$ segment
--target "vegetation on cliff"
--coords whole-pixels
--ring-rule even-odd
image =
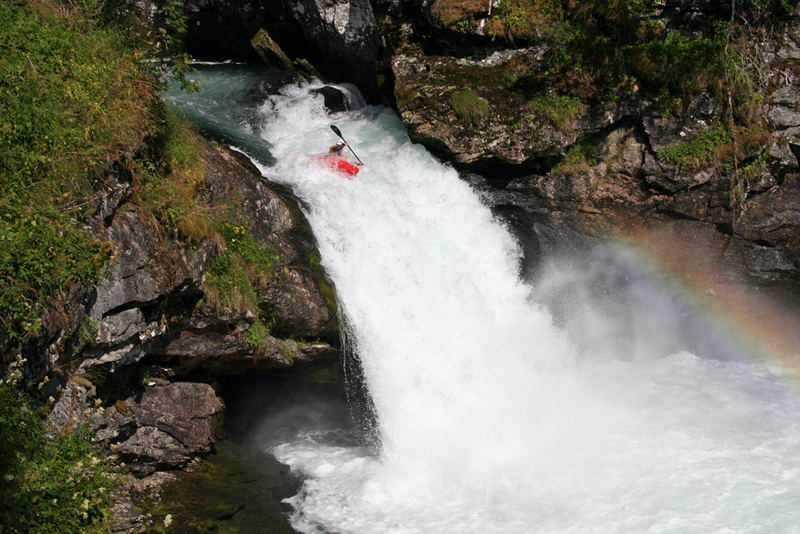
[[[0,159],[0,325],[11,339],[20,339],[39,331],[38,316],[46,299],[71,282],[94,283],[102,276],[111,251],[86,228],[112,162],[126,163],[139,152],[145,139],[163,132],[166,120],[158,112],[157,88],[162,70],[159,63],[149,60],[175,48],[175,35],[181,31],[179,1],[161,0],[153,3],[156,9],[149,21],[135,2],[90,0],[72,1],[49,0],[33,2],[4,2],[0,7]],[[186,61],[177,61],[178,75],[185,71]]]
[[[544,39],[552,45],[545,58],[548,67],[544,73],[552,84],[584,97],[593,92],[592,86],[640,85],[655,91],[665,91],[674,95],[709,88],[720,89],[724,86],[742,91],[747,89],[748,82],[742,79],[732,36],[741,26],[784,18],[792,11],[792,0],[736,0],[729,2],[662,3],[651,0],[626,0],[577,2],[558,0],[503,0],[488,20],[489,35],[527,42]]]
[[[157,93],[164,67],[153,58],[174,49],[176,31],[180,32],[180,1],[158,0],[146,15],[140,2],[87,0],[71,1],[0,2],[0,254],[0,347],[3,359],[13,358],[0,383],[0,475],[3,479],[0,531],[9,532],[88,532],[108,530],[103,526],[110,503],[112,468],[92,444],[87,429],[78,428],[53,435],[43,418],[54,400],[40,395],[25,397],[18,392],[28,379],[22,372],[26,361],[18,347],[41,330],[41,312],[53,296],[74,284],[93,285],[102,279],[115,251],[100,238],[93,218],[105,193],[110,174],[134,172],[134,189],[142,192],[142,205],[171,227],[185,221],[174,214],[183,207],[181,186],[197,178],[199,169],[185,125],[161,109]],[[172,182],[165,190],[157,190],[152,184]],[[180,77],[186,61],[178,61],[177,72]],[[177,201],[167,208],[162,202]]]
[[[35,408],[38,403],[26,402],[10,384],[1,383],[0,391],[0,474],[3,478],[0,487],[0,530],[9,534],[29,532],[63,534],[107,531],[106,519],[116,481],[115,469],[104,455],[93,447],[87,427],[70,428],[55,437],[48,437],[43,413]]]
[[[265,288],[269,282],[278,276],[282,258],[272,246],[254,239],[246,223],[242,222],[231,222],[235,217],[233,210],[229,210],[229,215],[215,222],[214,227],[220,237],[222,250],[212,262],[204,283],[205,303],[215,308],[250,312],[256,318],[245,333],[245,338],[250,345],[256,348],[262,347],[265,337],[269,335],[269,327],[259,316],[258,291]]]
[[[7,2],[0,5],[0,87],[0,198],[0,321],[11,336],[22,336],[38,330],[36,319],[44,299],[71,280],[91,283],[100,277],[110,252],[85,229],[88,206],[102,181],[104,168],[121,152],[135,148],[153,125],[149,112],[153,101],[153,80],[126,44],[121,32],[101,26],[96,19],[81,9],[56,2],[39,2],[26,7]]]

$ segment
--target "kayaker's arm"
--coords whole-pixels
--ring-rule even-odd
[[[356,159],[359,165],[364,165],[364,164],[350,146],[344,138],[339,128],[334,125],[330,125],[331,129],[341,138],[344,143],[344,145],[348,147],[353,155]]]

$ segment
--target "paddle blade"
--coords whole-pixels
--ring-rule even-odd
[[[335,125],[331,124],[330,127],[340,138],[344,139],[342,134],[340,130]]]

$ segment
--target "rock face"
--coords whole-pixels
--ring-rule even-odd
[[[378,55],[378,32],[370,0],[301,0],[293,1],[283,0],[284,9],[298,25],[307,42],[312,45],[316,61],[312,61],[324,73],[338,81],[350,80],[357,84],[368,97],[374,97],[377,91],[376,62]],[[350,73],[343,79],[342,73]]]
[[[184,8],[187,19],[187,31],[183,41],[189,52],[203,58],[253,60],[256,52],[267,64],[281,68],[297,68],[313,76],[322,75],[335,82],[354,82],[368,99],[375,100],[378,95],[378,73],[381,68],[380,39],[372,5],[369,0],[281,0],[277,2],[261,2],[249,0],[186,1]]]
[[[176,295],[187,288],[199,285],[202,273],[211,253],[211,245],[207,243],[192,252],[181,250],[177,252],[163,249],[158,230],[151,221],[143,218],[135,206],[127,204],[116,212],[103,237],[118,245],[118,252],[113,265],[111,275],[95,289],[96,296],[88,314],[96,320],[124,308],[153,301],[164,295]]]
[[[165,233],[134,197],[130,174],[112,168],[91,220],[95,233],[110,243],[113,254],[108,277],[93,288],[70,285],[54,298],[42,316],[41,335],[28,341],[21,351],[26,360],[25,377],[30,385],[49,377],[42,392],[57,397],[50,419],[56,429],[87,423],[97,430],[97,438],[110,444],[134,473],[145,475],[161,469],[178,469],[212,449],[225,405],[214,390],[215,377],[269,372],[312,361],[340,359],[335,292],[319,266],[319,255],[309,226],[290,191],[266,182],[246,157],[198,138],[206,171],[196,200],[222,216],[235,208],[235,219],[254,241],[274,251],[276,273],[258,288],[255,309],[240,309],[211,302],[207,298],[209,269],[224,251],[215,234],[192,244]],[[262,328],[249,330],[258,321]]]
[[[581,132],[571,128],[583,111],[583,105],[576,109],[567,124],[555,124],[547,119],[539,120],[534,110],[528,106],[529,97],[513,88],[517,74],[530,69],[540,55],[539,51],[526,49],[505,54],[497,53],[482,61],[478,61],[442,56],[428,56],[418,53],[398,53],[392,59],[392,69],[395,79],[395,93],[398,109],[412,139],[459,163],[471,163],[480,159],[496,158],[512,163],[521,163],[532,157],[558,154],[577,139]]]
[[[709,253],[743,269],[745,275],[762,281],[796,275],[800,269],[800,219],[796,208],[800,144],[800,89],[800,56],[798,15],[747,53],[750,76],[766,96],[747,122],[728,131],[721,127],[729,117],[726,103],[707,90],[685,95],[680,106],[667,109],[669,102],[654,92],[633,87],[600,94],[583,94],[580,89],[548,86],[545,58],[549,44],[533,35],[526,36],[527,47],[499,50],[497,43],[476,40],[481,31],[474,23],[487,18],[487,13],[469,2],[437,0],[424,5],[420,16],[430,27],[438,28],[439,44],[428,46],[412,29],[404,35],[391,60],[397,107],[412,139],[457,165],[467,179],[479,188],[497,213],[505,217],[533,256],[568,243],[646,228],[701,233],[709,244]]]

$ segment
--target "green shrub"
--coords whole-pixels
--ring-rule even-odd
[[[730,6],[704,2],[698,4],[704,15],[687,22],[675,17],[679,25],[657,15],[662,5],[652,0],[624,0],[568,2],[557,0],[542,0],[526,4],[528,24],[533,26],[529,34],[539,34],[550,41],[550,48],[544,58],[545,71],[543,77],[547,84],[559,91],[587,98],[609,88],[624,91],[640,87],[661,92],[665,88],[669,96],[682,96],[706,89],[733,95],[735,106],[747,108],[751,100],[757,97],[737,51],[736,36],[751,25],[788,19],[795,3],[791,0],[747,0],[735,3],[737,16],[732,25],[730,21]],[[517,0],[503,0],[497,11],[497,18],[506,13],[516,12]]]
[[[489,106],[485,99],[482,98],[470,89],[463,89],[452,93],[449,100],[450,105],[457,117],[475,126],[479,125],[482,120],[488,116],[489,112]]]
[[[244,333],[244,338],[250,346],[257,349],[264,347],[264,340],[270,333],[270,328],[258,316]]]
[[[724,58],[726,43],[722,38],[699,38],[685,35],[676,30],[670,30],[663,36],[645,43],[628,47],[626,51],[630,59],[630,68],[641,82],[654,89],[662,89],[666,87],[673,94],[696,92],[707,88],[718,89],[725,79],[726,67]]]
[[[81,427],[52,438],[46,437],[43,417],[32,411],[32,407],[9,386],[1,384],[0,391],[0,473],[3,482],[0,488],[0,531],[11,534],[34,532],[44,534],[64,534],[108,531],[106,520],[111,503],[110,494],[115,485],[115,472],[109,461],[92,445],[88,429]]]

